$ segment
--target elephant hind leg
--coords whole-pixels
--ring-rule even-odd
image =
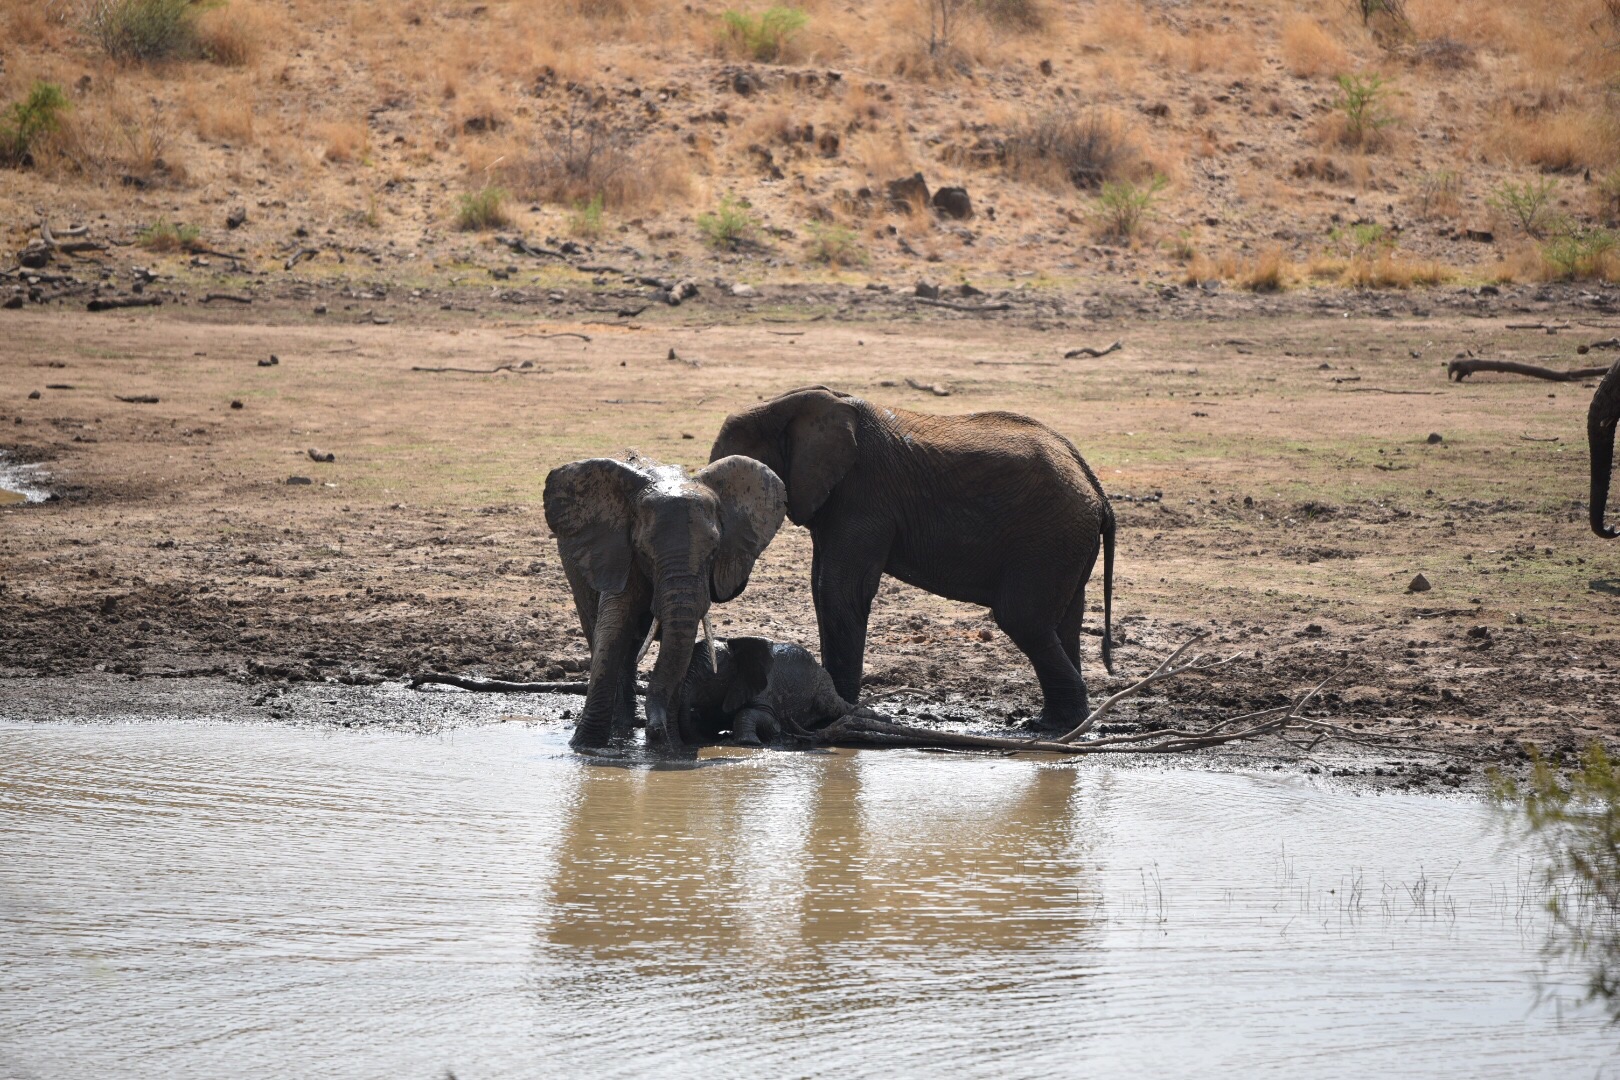
[[[1058,626],[1058,636],[1065,655],[1078,673],[1081,668],[1080,640],[1085,616],[1085,587],[1083,582],[1076,590],[1072,599]]]
[[[1043,693],[1043,707],[1035,725],[1042,730],[1069,729],[1079,724],[1088,714],[1087,691],[1077,665],[1071,658],[1069,650],[1056,627],[1018,612],[996,608],[994,612],[997,623],[1034,666]],[[1077,630],[1073,649],[1078,653]]]

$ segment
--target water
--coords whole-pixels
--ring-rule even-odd
[[[1544,1000],[1579,983],[1540,958],[1545,926],[1523,860],[1505,846],[1477,801],[1322,790],[1305,779],[895,752],[812,754],[721,752],[698,768],[655,770],[584,765],[566,751],[564,730],[514,723],[425,737],[239,725],[148,724],[0,727],[0,1077],[130,1077],[926,1076],[1399,1075],[1597,1076],[1615,1072],[1620,1041],[1595,1010]]]
[[[4,454],[0,454],[0,507],[25,503],[46,501],[47,493],[42,487],[43,471],[39,465],[22,465],[8,464]]]

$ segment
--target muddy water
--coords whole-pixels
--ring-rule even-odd
[[[0,487],[0,506],[12,505],[29,501],[26,495],[20,492],[10,490]]]
[[[388,1077],[961,1075],[965,1076],[1356,1075],[1595,1075],[1620,1043],[1595,1012],[1536,1000],[1576,980],[1539,959],[1544,924],[1522,859],[1501,843],[1477,802],[1322,790],[1302,779],[905,754],[751,754],[668,771],[585,765],[567,754],[562,731],[508,724],[432,738],[217,725],[0,727],[0,1075],[22,1077]]]

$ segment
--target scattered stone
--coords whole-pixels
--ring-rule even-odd
[[[824,158],[834,158],[838,156],[841,144],[840,136],[837,132],[829,130],[822,130],[817,139],[817,145],[820,156]]]
[[[245,207],[239,206],[229,210],[225,220],[226,227],[231,230],[237,229],[248,221],[248,213]]]
[[[746,298],[751,298],[757,296],[757,290],[749,284],[743,283],[739,283],[732,286],[730,290],[731,294],[735,297]]]
[[[43,269],[50,263],[52,256],[52,251],[39,240],[30,242],[18,255],[18,260],[22,267],[29,269]]]
[[[1470,628],[1467,632],[1468,637],[1474,639],[1487,639],[1491,637],[1491,631],[1489,627],[1484,625],[1477,625]]]
[[[39,400],[42,396],[40,390],[35,390],[29,393],[28,398],[30,400]]]
[[[889,181],[886,186],[889,202],[893,208],[909,214],[915,206],[927,207],[930,203],[930,193],[922,173],[918,171],[910,177]]]
[[[1444,442],[1442,434],[1431,432],[1427,437],[1427,442],[1430,446]]]
[[[319,316],[325,315],[328,313],[328,309],[326,305],[317,305],[313,310],[313,314]]]
[[[940,299],[940,287],[924,281],[919,281],[916,285],[914,291],[915,296],[927,299]]]
[[[330,463],[335,462],[335,455],[331,452],[323,452],[315,448],[307,448],[307,455],[312,461],[326,463]]]
[[[1417,573],[1407,587],[1407,592],[1412,593],[1421,593],[1429,591],[1432,587],[1428,579],[1421,573]]]
[[[257,362],[257,366],[262,367],[279,366],[279,358],[276,354],[271,354],[268,359],[261,359]]]
[[[13,294],[6,299],[2,305],[5,309],[12,310],[21,309],[24,305],[24,297],[20,294]]]
[[[964,282],[958,285],[955,290],[957,294],[965,298],[977,297],[987,295],[984,291]]]
[[[288,477],[285,483],[290,486],[308,486],[313,484],[313,479],[306,477],[293,475]]]
[[[1463,231],[1463,235],[1465,239],[1476,242],[1489,244],[1494,242],[1494,234],[1490,229],[1478,228],[1468,228]]]
[[[233,399],[230,403],[230,408],[234,410],[240,410],[244,408],[244,405],[242,401],[238,399]]]
[[[971,199],[965,188],[959,187],[942,187],[933,194],[932,203],[935,210],[944,216],[959,220],[964,220],[973,217],[973,209]]]
[[[1038,69],[1041,75],[1050,77],[1053,73],[1053,65],[1051,59],[1041,59],[1038,64]]]

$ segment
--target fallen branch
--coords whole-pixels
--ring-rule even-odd
[[[525,338],[540,339],[575,338],[588,343],[593,339],[587,334],[575,332],[537,333],[524,333],[508,335],[509,339]]]
[[[1561,442],[1561,437],[1535,437],[1524,433],[1520,433],[1519,438],[1524,441],[1547,443]]]
[[[302,261],[313,258],[319,254],[319,249],[306,247],[299,250],[286,260],[284,264],[284,270],[291,270]]]
[[[467,678],[445,674],[427,673],[412,676],[407,686],[411,689],[416,689],[425,684],[447,685],[478,692],[521,693],[549,693],[587,695],[589,687],[589,682],[518,682]]]
[[[221,293],[209,293],[202,298],[200,302],[204,304],[215,302],[231,302],[245,305],[254,303],[253,297]]]
[[[163,303],[160,297],[134,297],[91,300],[87,305],[87,311],[96,312],[128,308],[151,307],[159,306]]]
[[[1550,333],[1569,328],[1570,323],[1552,324],[1537,322],[1533,323],[1516,323],[1506,324],[1506,328],[1510,330],[1542,330]]]
[[[1434,396],[1440,392],[1434,391],[1402,390],[1372,387],[1343,387],[1335,389],[1335,392],[1354,393],[1378,393],[1394,395]]]
[[[572,268],[579,271],[592,273],[615,274],[622,276],[627,276],[629,271],[607,264],[579,264]]]
[[[950,301],[932,299],[924,297],[911,297],[915,302],[932,306],[972,313],[981,313],[1011,310],[1012,305],[1005,302],[977,305],[962,304]]]
[[[520,374],[550,373],[548,369],[536,367],[533,362],[525,361],[501,365],[488,369],[474,369],[459,367],[441,367],[413,366],[410,370],[414,372],[443,373],[493,374],[505,371]]]
[[[925,384],[909,377],[905,381],[909,387],[941,397],[950,396],[951,391],[938,384]]]
[[[505,245],[515,252],[533,257],[551,257],[566,261],[567,256],[562,252],[540,247],[528,244],[522,237],[512,236],[498,236],[497,241]]]
[[[1034,360],[1024,361],[1005,361],[979,360],[974,362],[975,366],[1028,366],[1059,367],[1058,363],[1050,361],[1038,361]]]
[[[1235,654],[1225,660],[1200,666],[1201,657],[1196,653],[1184,664],[1177,666],[1176,661],[1191,648],[1205,638],[1207,634],[1198,634],[1171,653],[1154,671],[1144,678],[1109,697],[1080,724],[1057,740],[1063,743],[1071,743],[1089,731],[1120,701],[1137,694],[1156,683],[1191,670],[1209,670],[1229,664],[1242,654]]]
[[[1608,366],[1560,371],[1543,367],[1515,362],[1474,359],[1452,360],[1447,367],[1447,380],[1461,382],[1477,372],[1496,372],[1516,374],[1552,381],[1576,381],[1603,376],[1609,370]]]
[[[1109,354],[1122,348],[1122,342],[1117,340],[1102,350],[1088,347],[1080,347],[1066,351],[1063,355],[1063,359],[1072,359],[1081,357],[1098,358]]]
[[[160,399],[156,396],[148,395],[132,395],[128,396],[120,395],[114,395],[116,400],[126,403],[153,404],[159,403]]]

